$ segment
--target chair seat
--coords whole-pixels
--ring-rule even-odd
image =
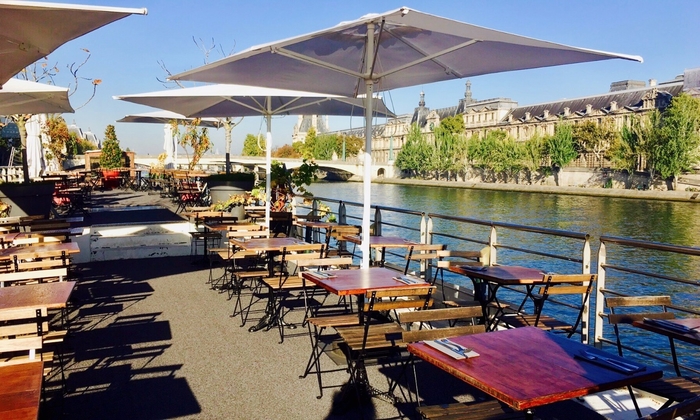
[[[656,380],[648,381],[637,384],[633,387],[675,401],[683,401],[700,395],[700,377],[669,377]]]
[[[418,412],[424,419],[436,419],[445,420],[462,419],[467,420],[471,419],[478,420],[484,419],[495,420],[518,419],[525,418],[525,414],[514,410],[496,400],[490,400],[483,402],[455,403],[416,407]]]
[[[515,314],[513,315],[508,315],[501,318],[501,322],[512,328],[517,328],[529,326],[535,326],[538,328],[545,330],[559,330],[570,331],[573,327],[572,325],[547,315],[541,315],[538,321],[536,315],[522,314]]]

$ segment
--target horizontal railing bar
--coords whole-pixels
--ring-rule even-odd
[[[428,216],[434,218],[476,224],[486,226],[492,226],[501,227],[514,230],[557,236],[561,236],[576,239],[588,239],[589,235],[585,233],[567,231],[543,228],[521,225],[500,222],[486,221],[474,219],[455,216],[449,216],[433,213],[429,213]]]
[[[454,235],[452,235],[444,233],[439,233],[431,232],[432,237],[442,237],[460,240],[463,241],[473,243],[484,245],[488,245],[488,241],[482,241],[474,239],[466,238]]]
[[[630,246],[640,248],[672,252],[695,256],[700,256],[700,248],[676,245],[654,242],[632,239],[609,236],[601,236],[599,239],[601,243],[612,243],[620,245]]]
[[[509,249],[507,250],[517,251],[529,254],[548,257],[571,262],[582,263],[582,259],[564,256],[537,251],[501,244],[496,244],[495,247],[502,249]]]
[[[611,269],[622,272],[626,272],[632,274],[644,275],[649,277],[663,279],[685,284],[700,286],[700,281],[682,279],[677,277],[643,271],[611,264],[601,264],[606,269]]]

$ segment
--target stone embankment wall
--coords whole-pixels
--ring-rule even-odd
[[[530,180],[523,179],[507,183],[503,182],[485,182],[479,177],[475,177],[462,181],[448,181],[391,178],[377,179],[372,182],[381,183],[432,186],[459,188],[545,193],[552,194],[617,197],[628,198],[691,202],[700,203],[700,175],[685,175],[680,178],[676,190],[668,190],[672,187],[665,182],[659,181],[650,186],[648,176],[635,174],[628,180],[626,174],[608,170],[595,170],[569,169],[565,168],[557,174]],[[628,181],[631,188],[625,188]]]

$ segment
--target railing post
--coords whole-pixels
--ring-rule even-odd
[[[497,264],[497,250],[496,246],[498,242],[497,237],[497,233],[495,225],[491,225],[490,233],[489,238],[489,265]]]
[[[338,223],[342,225],[347,224],[346,209],[345,203],[341,200],[338,204]]]
[[[433,225],[432,218],[424,213],[423,213],[421,217],[420,240],[421,243],[426,244],[432,244],[432,231]]]
[[[591,297],[589,293],[586,301],[583,301],[583,295],[582,300],[583,309],[581,321],[581,339],[582,343],[587,344],[589,343],[590,322],[590,307]],[[590,264],[591,260],[590,239],[589,235],[586,235],[582,252],[582,274],[590,274],[591,269]]]
[[[604,296],[602,292],[605,288],[605,284],[606,280],[605,276],[606,272],[605,268],[606,262],[606,249],[605,242],[601,239],[597,259],[598,263],[597,270],[597,282],[595,290],[596,301],[594,311],[594,346],[598,347],[602,347],[602,343],[601,340],[604,334],[604,319],[602,315],[605,307]]]
[[[382,232],[381,211],[379,207],[375,207],[374,224],[374,230],[373,235],[376,236],[381,236]]]

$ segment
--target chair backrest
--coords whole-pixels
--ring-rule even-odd
[[[276,237],[282,234],[287,237],[291,236],[291,231],[293,223],[293,214],[290,212],[270,212],[270,231],[272,236]]]
[[[678,418],[678,417],[696,413],[700,411],[700,395],[698,395],[671,406],[662,409],[638,419],[639,420],[672,420]],[[698,420],[698,415],[691,418]],[[691,419],[688,417],[684,417],[682,418]]]
[[[399,319],[402,324],[410,324],[419,323],[419,330],[409,329],[403,333],[403,341],[407,343],[426,340],[432,340],[485,332],[485,327],[484,323],[478,324],[454,326],[453,322],[462,319],[470,319],[483,318],[483,309],[479,306],[467,306],[455,308],[445,308],[403,312],[399,314]],[[423,328],[424,324],[429,324],[431,328]]]
[[[336,242],[336,247],[339,247],[341,242],[342,243],[346,242],[341,238],[344,236],[359,235],[361,232],[361,226],[353,225],[337,225],[331,227],[328,231],[326,236],[325,245],[327,255],[331,249],[331,245],[330,241],[332,237]]]
[[[302,271],[314,269],[319,270],[323,269],[325,270],[335,268],[344,269],[349,267],[353,262],[352,257],[328,257],[324,258],[314,258],[300,259],[296,261],[297,266],[299,270],[299,274],[300,276]]]
[[[44,331],[48,331],[48,323],[46,319],[47,311],[46,307],[38,307],[36,308],[12,309],[0,310],[0,365],[11,364],[26,360],[35,360],[37,352],[41,354],[42,344],[42,335]]]
[[[269,231],[261,226],[260,230],[251,230],[247,231],[239,230],[231,230],[227,231],[227,238],[265,238],[269,237]]]
[[[671,305],[671,297],[666,295],[660,295],[658,296],[630,296],[622,297],[616,296],[606,297],[605,304],[610,311],[608,315],[608,322],[613,325],[619,354],[622,355],[621,332],[620,334],[619,324],[630,324],[636,321],[643,321],[644,318],[661,319],[675,319],[675,314],[667,311],[667,307]]]
[[[429,287],[400,288],[380,289],[368,290],[365,295],[365,300],[363,308],[365,315],[375,311],[410,310],[425,310],[432,306],[433,302],[432,295],[435,289],[434,285]]]
[[[438,260],[437,264],[438,268],[443,268],[448,269],[452,266],[473,265],[489,265],[490,248],[487,246],[478,251],[452,250],[443,250],[437,251],[438,256]]]
[[[284,282],[284,280],[297,271],[299,261],[322,258],[323,254],[324,244],[306,244],[290,245],[283,248],[282,251],[280,275],[280,283]],[[296,264],[293,270],[289,271],[289,265],[290,261]]]
[[[18,272],[21,271],[27,271],[41,269],[48,269],[66,267],[70,264],[70,258],[62,251],[51,251],[49,252],[42,252],[41,258],[23,260],[15,256],[13,260],[14,264],[14,270]]]
[[[411,262],[418,262],[420,265],[418,275],[423,278],[428,282],[433,283],[432,267],[436,265],[432,262],[439,259],[438,252],[446,250],[447,245],[439,244],[416,244],[408,247],[406,251],[405,258],[406,262],[404,270],[404,274],[408,274]]]
[[[536,314],[535,327],[538,324],[544,303],[550,296],[557,295],[578,295],[582,298],[577,306],[578,313],[576,320],[572,325],[572,331],[576,331],[586,307],[593,285],[597,279],[597,274],[545,274],[544,279],[545,285],[540,287],[538,292],[540,296],[534,300],[535,304],[535,316]]]
[[[0,273],[0,287],[4,287],[13,282],[36,281],[40,283],[50,280],[56,279],[59,281],[63,281],[67,276],[67,267],[62,267],[60,268],[46,269],[40,270]]]

